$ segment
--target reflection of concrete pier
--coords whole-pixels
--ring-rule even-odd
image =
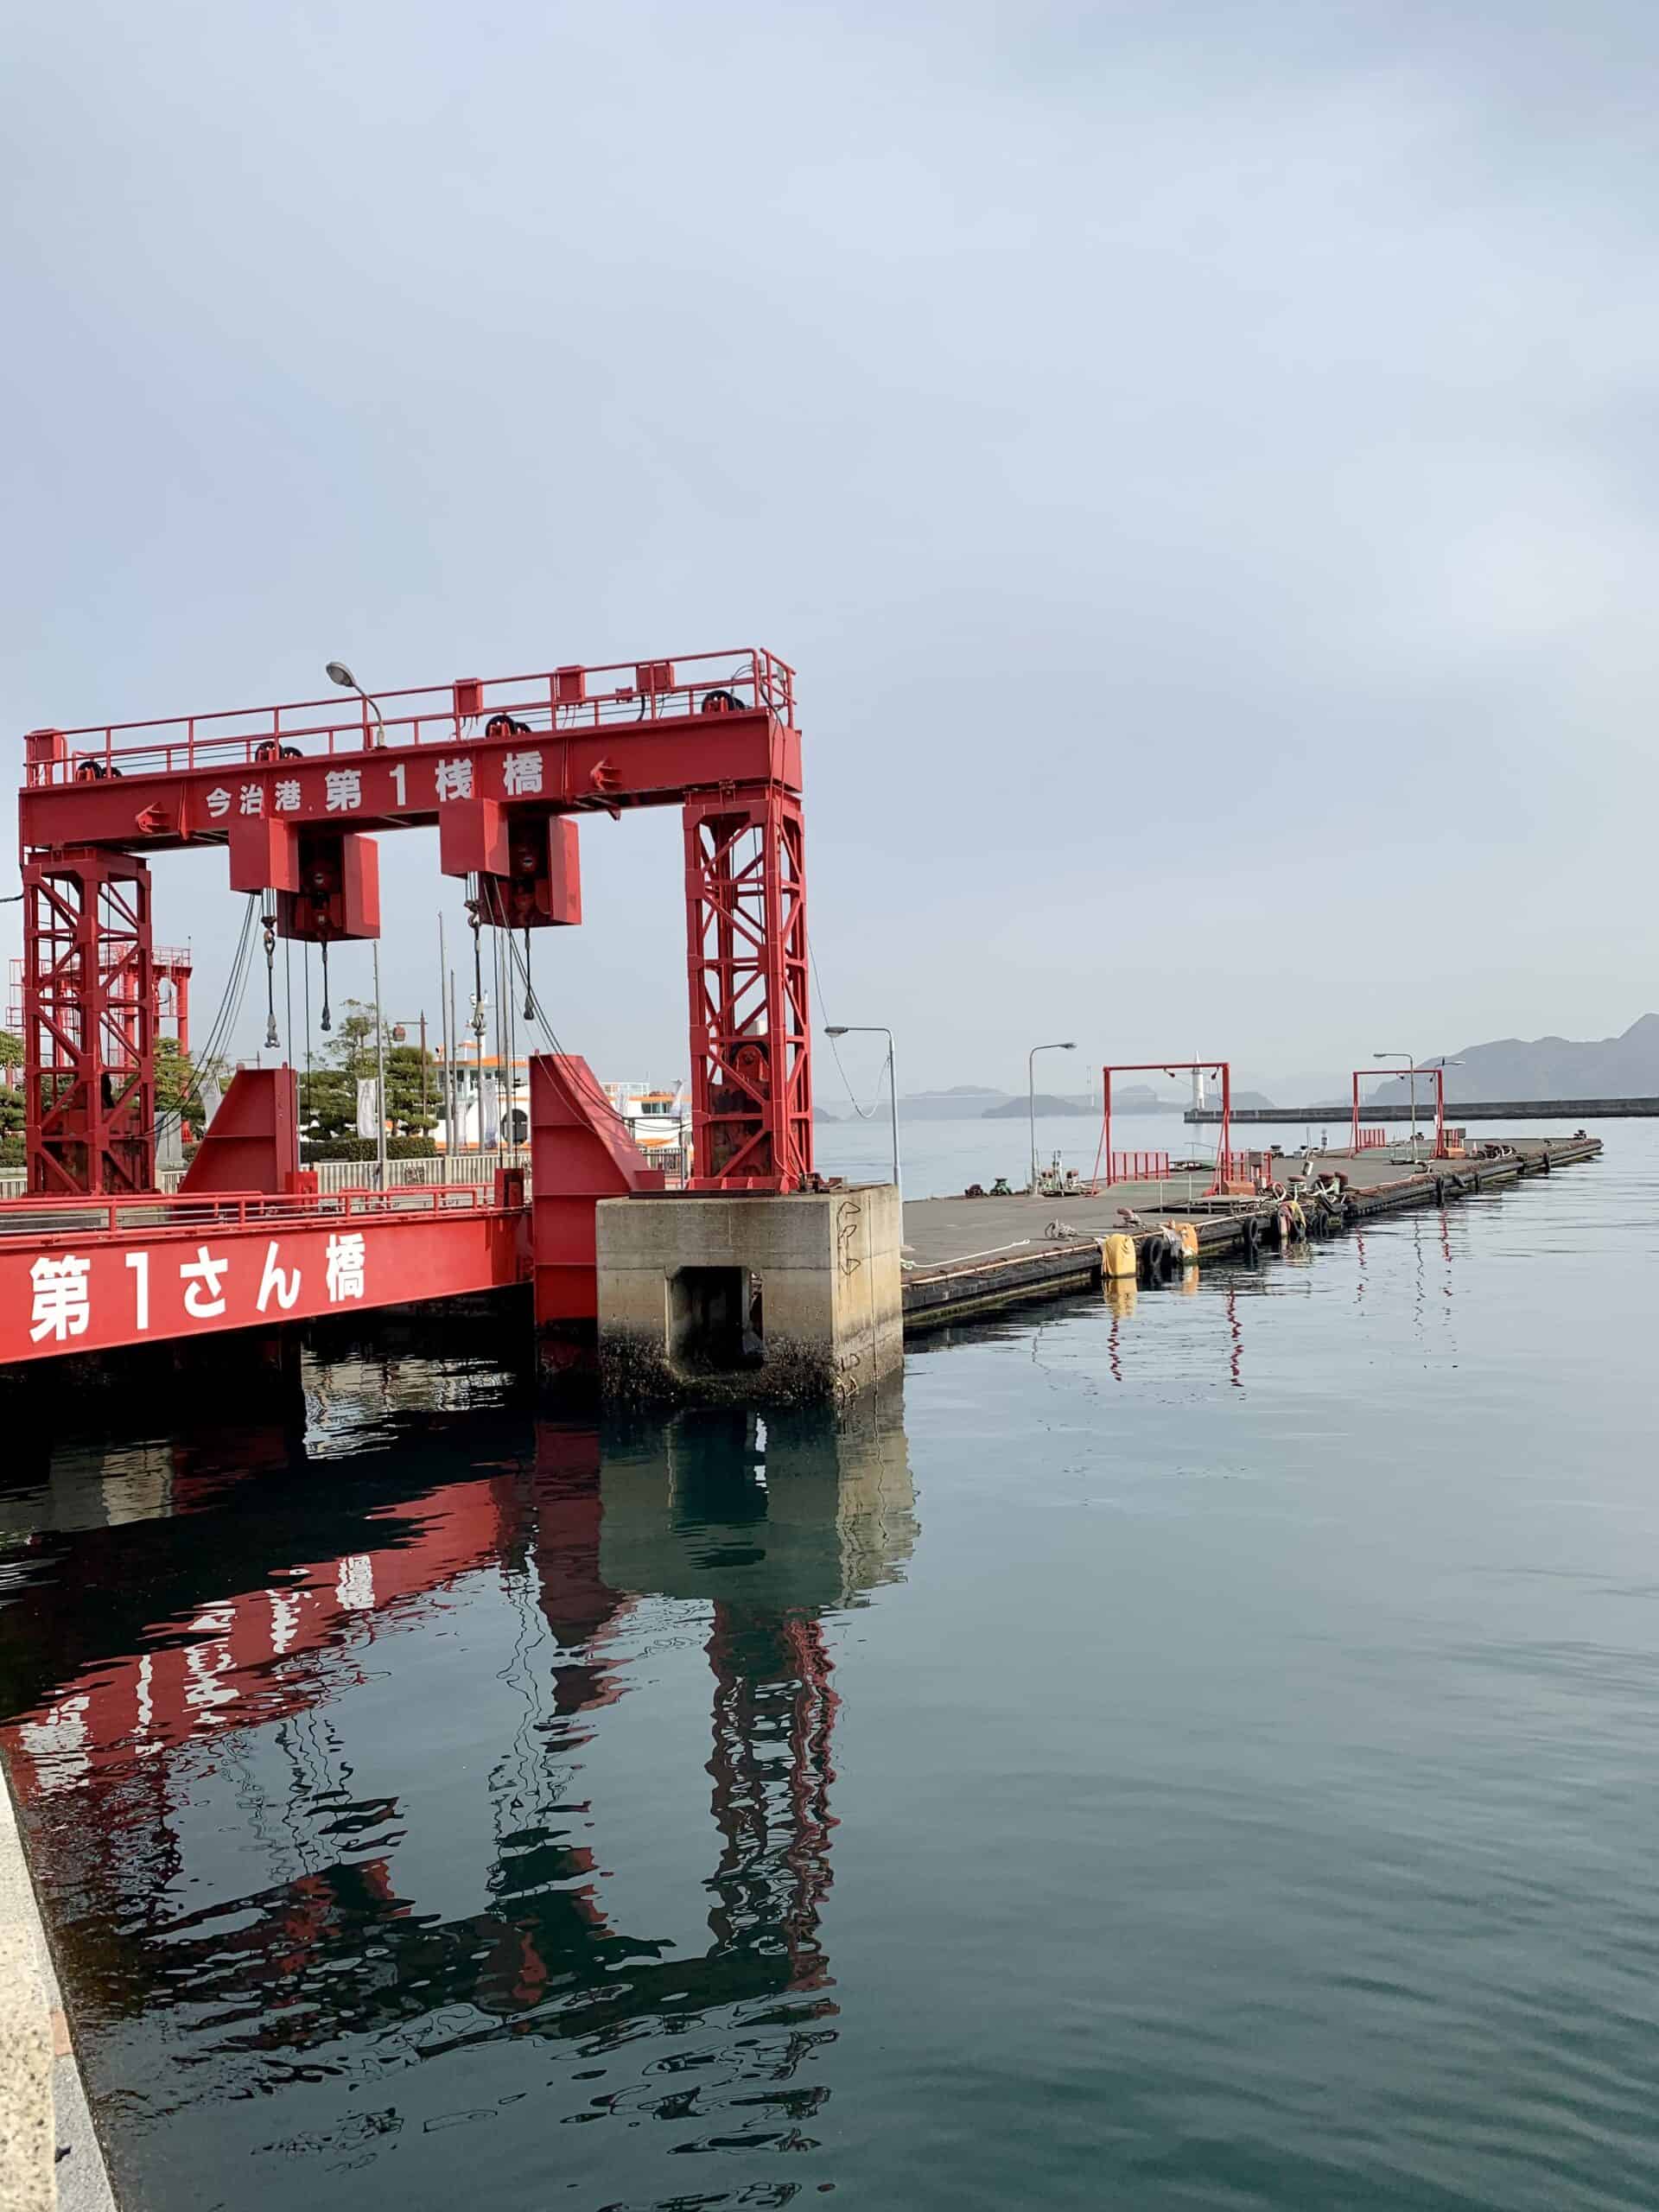
[[[265,1468],[238,1479],[197,1448],[168,1487],[148,1463],[132,1472],[149,1518],[122,1519],[114,1466],[78,1537],[87,1587],[66,1615],[48,1582],[3,1616],[0,1659],[24,1659],[39,1700],[0,1734],[28,1808],[46,1897],[73,1906],[75,1995],[99,2022],[87,2058],[98,2089],[131,2085],[180,2110],[346,2068],[352,2079],[501,2037],[623,2034],[694,2010],[823,1992],[832,1978],[819,1923],[832,1872],[835,1693],[827,1619],[900,1577],[918,1535],[899,1399],[868,1392],[848,1416],[697,1412],[595,1428],[493,1413],[412,1420],[410,1434],[309,1468],[287,1437]],[[631,1640],[641,1606],[658,1598],[706,1607],[712,1861],[695,1894],[709,1936],[695,1949],[620,1922],[604,1871],[626,1847],[607,1827],[601,1763],[585,1751],[628,1690]],[[504,1603],[517,1619],[511,1662],[454,1682],[453,1699],[480,1707],[479,1734],[459,1766],[434,1773],[416,1714],[365,1736],[358,1692],[397,1675],[402,1637],[477,1606],[480,1653],[497,1651]],[[238,1833],[251,1865],[228,1893],[225,1834]],[[220,1541],[232,1525],[257,1532],[244,1548]],[[344,2143],[357,2107],[339,2107]]]
[[[667,1421],[613,1421],[607,1427],[602,1475],[601,1573],[610,1586],[723,1603],[754,1603],[824,1611],[843,1608],[899,1573],[917,1535],[899,1390],[891,1384],[838,1417],[804,1408],[759,1415],[740,1408],[687,1409]]]
[[[601,1573],[607,1585],[710,1603],[714,1613],[706,1650],[714,1677],[711,1811],[722,1840],[709,1919],[715,1956],[763,1955],[782,1938],[791,1989],[815,1989],[830,1978],[817,1936],[823,1901],[830,1887],[833,1734],[838,1705],[822,1616],[861,1602],[870,1589],[899,1575],[916,1539],[913,1498],[898,1393],[868,1394],[848,1420],[798,1413],[760,1420],[751,1412],[720,1408],[683,1413],[670,1423],[617,1430],[602,1472]]]

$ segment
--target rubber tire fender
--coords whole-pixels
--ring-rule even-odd
[[[1146,1270],[1146,1280],[1149,1285],[1166,1284],[1173,1279],[1180,1265],[1179,1246],[1160,1232],[1145,1238],[1141,1249]]]

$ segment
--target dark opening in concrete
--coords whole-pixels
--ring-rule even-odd
[[[742,1267],[684,1267],[670,1277],[669,1354],[674,1364],[708,1372],[727,1372],[761,1366],[765,1357],[760,1278]]]

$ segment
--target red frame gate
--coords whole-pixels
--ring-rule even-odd
[[[37,1194],[117,1193],[154,1186],[155,1021],[148,850],[212,846],[227,853],[232,888],[265,894],[284,935],[324,944],[379,934],[377,831],[436,824],[442,871],[467,880],[486,925],[539,929],[581,920],[575,824],[580,815],[677,804],[684,814],[694,1188],[791,1191],[813,1176],[800,735],[794,725],[793,671],[768,652],[753,650],[445,684],[378,695],[376,709],[334,699],[150,722],[29,732],[19,816],[26,896],[23,997],[29,1189]]]

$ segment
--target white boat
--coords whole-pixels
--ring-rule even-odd
[[[631,1135],[644,1154],[680,1154],[690,1151],[690,1122],[683,1081],[671,1090],[648,1082],[606,1082],[603,1087],[613,1105],[627,1125]]]

